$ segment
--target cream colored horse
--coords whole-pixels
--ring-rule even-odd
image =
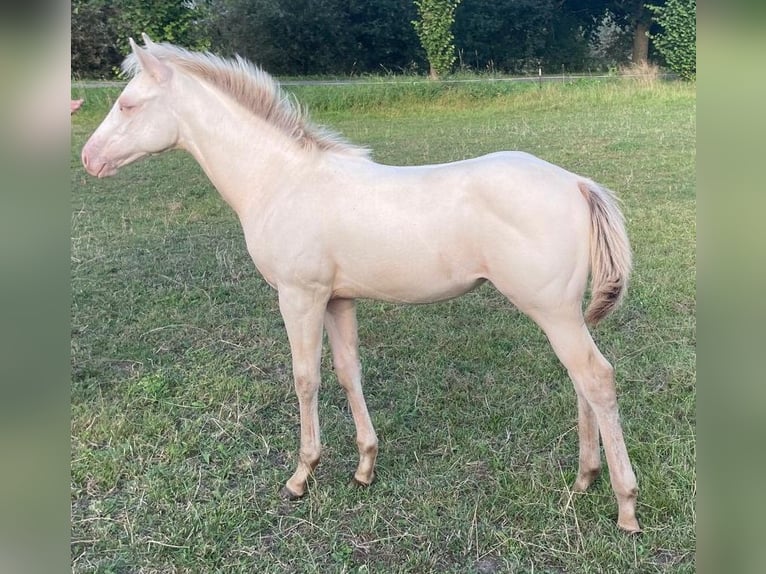
[[[101,178],[142,157],[178,147],[191,153],[241,221],[250,255],[265,280],[276,289],[291,348],[301,425],[299,464],[282,493],[294,498],[304,495],[308,478],[320,460],[320,436],[317,407],[323,328],[328,332],[337,377],[347,394],[356,427],[360,462],[353,478],[363,486],[372,483],[378,444],[362,392],[357,341],[355,298],[372,298],[401,303],[426,303],[457,297],[487,280],[542,328],[574,383],[578,401],[579,467],[574,490],[585,491],[600,471],[600,433],[619,510],[618,525],[631,533],[640,530],[635,514],[637,487],[619,420],[613,370],[594,344],[584,321],[593,325],[618,306],[627,285],[632,261],[622,216],[611,193],[593,182],[523,152],[502,152],[453,163],[400,168],[374,163],[366,152],[310,125],[270,76],[242,59],[228,60],[153,42],[144,35],[145,48],[134,44],[123,68],[133,76],[105,119],[85,145],[81,156],[87,172]],[[591,303],[583,317],[582,303],[590,274]]]

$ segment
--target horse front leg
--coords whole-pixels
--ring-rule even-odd
[[[378,450],[378,443],[376,434],[368,412],[361,385],[361,367],[358,351],[358,337],[355,300],[349,299],[337,299],[329,302],[325,316],[325,325],[332,351],[334,367],[340,384],[345,390],[357,433],[356,440],[359,453],[359,463],[353,479],[358,485],[369,486],[374,478],[374,468]]]
[[[296,288],[279,287],[279,299],[280,311],[284,320],[291,350],[294,381],[296,394],[299,402],[300,420],[300,441],[299,460],[297,468],[280,493],[283,498],[293,499],[302,497],[305,493],[308,479],[319,462],[321,451],[321,445],[318,415],[318,394],[320,383],[320,368],[323,328],[323,316],[326,308],[328,296],[323,293]]]

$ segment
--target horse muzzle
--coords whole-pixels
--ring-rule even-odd
[[[98,178],[108,177],[116,174],[117,170],[116,166],[99,155],[97,150],[95,150],[93,144],[89,141],[84,147],[82,151],[81,158],[84,168],[89,174]]]

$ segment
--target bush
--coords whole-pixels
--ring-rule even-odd
[[[415,0],[414,4],[417,8],[420,19],[412,22],[420,40],[422,46],[426,53],[430,67],[430,77],[435,78],[443,74],[449,73],[456,58],[452,28],[455,20],[455,9],[461,0]]]
[[[647,7],[654,15],[653,19],[661,28],[661,32],[650,35],[657,50],[664,58],[669,68],[683,79],[692,80],[696,78],[696,0],[668,0],[664,6],[647,5]]]

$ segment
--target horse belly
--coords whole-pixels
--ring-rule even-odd
[[[426,257],[410,253],[392,254],[368,253],[363,259],[339,261],[332,292],[334,297],[343,298],[366,298],[403,303],[428,303],[450,299],[461,295],[480,285],[485,279],[478,265],[465,264],[448,255],[430,254]]]

